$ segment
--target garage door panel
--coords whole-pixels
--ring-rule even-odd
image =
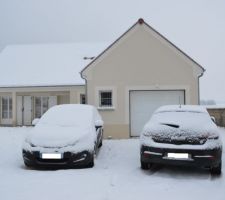
[[[159,107],[163,105],[176,104],[184,104],[184,91],[182,90],[177,90],[173,91],[130,91],[130,120],[131,136],[139,136],[145,124],[150,118],[154,111]]]

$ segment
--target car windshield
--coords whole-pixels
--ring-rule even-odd
[[[158,112],[153,115],[152,118],[153,121],[156,121],[160,123],[176,125],[180,126],[183,125],[194,124],[198,123],[199,124],[204,125],[204,123],[207,123],[211,122],[210,117],[208,113],[199,112],[195,111],[161,111],[163,112]]]
[[[87,106],[73,105],[63,105],[61,106],[56,106],[48,110],[42,117],[37,125],[37,126],[46,125],[66,126],[79,126],[79,127],[83,126],[87,126],[93,123],[93,113],[91,108]]]

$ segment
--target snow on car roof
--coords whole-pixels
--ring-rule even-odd
[[[95,121],[99,119],[95,114],[96,108],[90,105],[72,104],[66,104],[62,105],[58,105],[51,108],[42,116],[40,120],[34,128],[26,138],[25,141],[24,148],[31,151],[31,146],[25,143],[31,143],[36,150],[41,152],[47,150],[42,147],[56,148],[60,147],[59,152],[66,151],[76,152],[80,152],[84,150],[88,150],[93,151],[93,147],[96,136],[96,131],[94,127]]]
[[[76,104],[65,104],[63,105],[58,105],[51,108],[43,115],[41,119],[39,124],[51,124],[67,126],[77,125],[82,126],[82,125],[86,125],[89,123],[94,121],[94,107],[90,105]]]
[[[165,105],[167,106],[162,106],[155,111],[155,113],[164,112],[194,112],[203,113],[207,113],[207,112],[206,108],[201,106],[195,105]]]
[[[88,58],[98,56],[107,45],[106,43],[64,43],[60,44],[40,44],[18,45],[10,45],[5,48],[0,54],[0,70],[1,72],[0,87],[14,87],[37,86],[54,86],[77,85],[84,85],[85,83],[81,77],[80,72],[84,67],[92,61],[92,60]]]

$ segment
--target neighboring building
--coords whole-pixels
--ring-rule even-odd
[[[142,20],[144,19],[139,19],[134,25],[112,44],[105,49],[100,45],[92,47],[85,46],[77,45],[74,52],[74,47],[68,48],[60,53],[55,52],[58,46],[52,47],[47,51],[41,44],[38,49],[32,52],[33,46],[32,44],[29,49],[28,45],[22,47],[9,47],[5,49],[0,57],[0,61],[1,77],[0,81],[1,110],[1,124],[25,125],[29,125],[34,117],[38,117],[50,107],[55,104],[68,103],[84,103],[86,93],[86,102],[95,106],[99,109],[105,123],[105,137],[110,136],[114,138],[126,138],[139,135],[143,126],[157,107],[167,104],[199,104],[199,78],[204,74],[204,69],[197,63],[151,27]],[[85,56],[91,57],[99,55],[92,60],[88,59],[84,60]],[[85,80],[85,82],[80,76],[79,71]],[[28,48],[24,53],[23,48]],[[6,63],[11,59],[11,64]],[[104,51],[99,54],[99,50]]]
[[[204,70],[201,66],[179,49],[141,19],[139,19],[135,24],[111,45],[90,63],[87,67],[82,70],[82,77],[86,79],[87,103],[97,106],[104,119],[105,125],[105,131],[106,135],[118,138],[126,138],[139,135],[144,125],[150,117],[152,113],[157,107],[167,104],[199,104],[199,77],[203,75]]]

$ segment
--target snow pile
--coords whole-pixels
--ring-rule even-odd
[[[100,115],[96,115],[96,110],[93,106],[76,104],[78,105],[66,104],[68,105],[61,105],[55,106],[48,110],[42,117],[35,127],[27,137],[23,146],[24,149],[32,151],[37,151],[46,152],[46,150],[49,152],[57,149],[60,152],[69,151],[74,152],[78,152],[84,150],[88,150],[92,151],[94,147],[94,142],[96,139],[95,121],[101,121]]]

